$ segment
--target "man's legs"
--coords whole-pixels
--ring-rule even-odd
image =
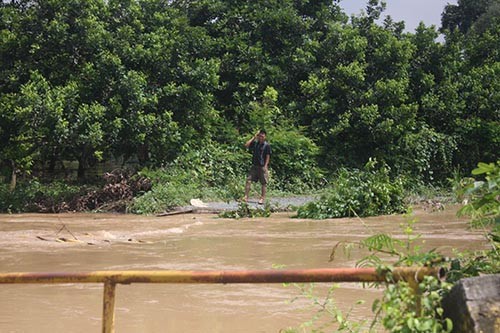
[[[261,167],[257,167],[253,166],[250,171],[246,181],[244,201],[247,203],[252,181],[260,181],[261,185],[261,196],[258,203],[263,204],[265,200],[267,188],[268,176],[267,170],[265,170]]]
[[[259,201],[259,204],[263,204],[265,201],[267,186],[266,184],[262,184],[261,191],[261,197]]]
[[[259,171],[259,178],[261,185],[261,196],[258,202],[259,204],[263,204],[265,202],[266,194],[268,179],[268,173],[267,169],[263,168],[262,167]]]
[[[245,187],[245,192],[244,201],[247,202],[248,200],[248,196],[250,191],[251,185],[251,181],[252,183],[251,179],[247,179]]]

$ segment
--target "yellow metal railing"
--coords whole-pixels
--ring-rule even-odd
[[[276,270],[218,271],[98,271],[82,273],[48,273],[26,272],[0,273],[0,284],[27,284],[31,283],[44,284],[75,283],[104,283],[102,333],[114,333],[114,309],[116,289],[116,284],[147,283],[211,284],[248,283],[294,283],[317,282],[387,282],[389,272],[380,272],[373,268],[337,268],[333,269]],[[396,268],[390,273],[392,276],[389,282],[396,282],[402,280],[407,281],[415,288],[424,277],[430,275],[441,278],[444,273],[442,269],[431,267],[421,267],[415,268],[409,267],[407,268]]]

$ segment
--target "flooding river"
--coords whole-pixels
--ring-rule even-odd
[[[407,219],[401,216],[386,216],[361,219],[334,219],[318,221],[291,218],[292,213],[278,213],[269,218],[242,219],[238,220],[224,219],[208,214],[190,214],[162,217],[104,214],[36,214],[0,215],[0,272],[70,272],[104,270],[228,270],[271,269],[277,265],[291,269],[351,267],[367,253],[353,249],[351,257],[344,256],[340,251],[333,262],[328,262],[332,248],[338,241],[356,241],[381,231],[403,239],[401,224]],[[277,332],[288,327],[295,327],[312,318],[314,311],[310,301],[303,298],[290,302],[301,294],[297,287],[278,284],[203,285],[149,284],[117,285],[115,332]],[[0,285],[0,332],[97,332],[101,330],[103,284],[78,284],[44,285],[27,284],[23,285]],[[436,248],[448,256],[453,250],[480,249],[486,245],[480,231],[468,229],[466,220],[455,218],[456,208],[451,207],[444,211],[432,212],[416,209],[413,217],[417,219],[415,231],[422,235],[424,249]],[[333,300],[345,312],[359,300],[363,299],[367,303],[354,307],[350,319],[359,320],[371,317],[372,300],[380,296],[380,291],[366,288],[358,284],[341,284],[333,293]],[[329,286],[317,284],[317,295],[323,298]],[[57,242],[58,238],[79,241],[71,242]]]

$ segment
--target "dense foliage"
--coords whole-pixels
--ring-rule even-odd
[[[205,149],[191,150],[162,169],[144,169],[139,173],[153,182],[152,190],[135,199],[131,208],[131,212],[142,213],[155,213],[187,203],[192,198],[205,198],[229,200],[238,198],[242,196],[239,186],[242,182],[241,175],[245,173],[244,168],[245,162],[242,155],[233,153],[214,145]]]
[[[488,274],[496,274],[500,272],[500,159],[495,163],[479,163],[472,173],[476,178],[466,178],[464,186],[457,189],[459,196],[465,198],[466,203],[458,212],[458,216],[467,216],[471,218],[471,223],[473,227],[481,228],[487,232],[486,236],[490,243],[491,247],[486,250],[472,252],[462,256],[453,263],[451,275],[456,279],[464,277],[475,276],[481,273]]]
[[[16,0],[0,2],[0,178],[14,190],[17,178],[29,179],[34,173],[44,178],[63,168],[66,161],[78,162],[78,180],[86,182],[88,170],[100,162],[118,160],[125,164],[133,162],[136,169],[165,170],[185,158],[210,165],[185,165],[187,177],[198,178],[200,170],[222,163],[222,168],[205,172],[203,186],[221,178],[209,172],[227,173],[231,181],[245,172],[240,162],[249,160],[242,145],[258,128],[265,127],[274,150],[271,168],[274,187],[284,190],[300,190],[317,186],[325,176],[341,168],[362,168],[370,157],[388,165],[393,175],[404,173],[425,181],[446,179],[454,169],[469,170],[479,161],[497,160],[500,141],[500,21],[498,0],[483,0],[479,7],[473,0],[462,0],[445,8],[441,30],[421,24],[414,32],[404,32],[404,23],[384,17],[384,4],[377,0],[367,1],[366,11],[350,18],[343,12],[338,1],[263,1],[69,0]],[[218,154],[197,160],[192,157],[215,147]],[[444,41],[437,39],[441,31]]]

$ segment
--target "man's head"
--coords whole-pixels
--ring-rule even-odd
[[[261,143],[265,141],[266,137],[266,131],[263,129],[262,128],[259,132],[258,137],[259,142],[261,142]]]

